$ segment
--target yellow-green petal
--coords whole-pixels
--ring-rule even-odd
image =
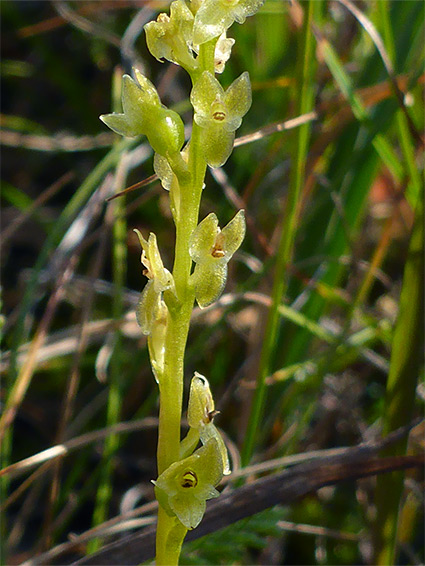
[[[228,261],[239,248],[245,236],[246,226],[244,210],[240,210],[228,224],[223,229],[218,237],[222,248],[224,252],[224,256]]]
[[[216,260],[212,258],[197,264],[193,276],[196,300],[201,309],[208,306],[218,299],[225,287],[227,275],[227,262],[224,260]]]
[[[143,133],[142,131],[138,131],[134,126],[130,125],[127,119],[124,114],[114,113],[109,113],[111,114],[106,114],[99,117],[102,122],[113,131],[118,134],[127,137],[134,137]]]
[[[160,294],[155,289],[153,280],[149,280],[142,292],[136,309],[136,317],[143,334],[148,335],[151,333],[152,327],[160,302]]]
[[[213,123],[208,127],[201,129],[201,145],[204,157],[210,167],[215,168],[220,167],[225,164],[232,152],[235,136],[234,131],[228,131],[225,123],[222,125]]]
[[[189,241],[189,253],[194,262],[201,262],[207,255],[209,255],[215,243],[217,235],[219,232],[217,216],[213,213],[210,213],[207,217],[202,220],[195,229],[192,234]]]
[[[248,111],[251,105],[252,101],[251,86],[248,72],[244,72],[229,86],[224,95],[224,101],[228,110],[230,119],[237,117],[242,118]],[[240,126],[240,121],[239,124],[236,128]]]
[[[195,122],[199,116],[210,118],[211,108],[212,104],[218,99],[221,100],[224,96],[224,92],[223,88],[217,79],[208,71],[204,71],[194,86],[191,93],[190,99],[195,111]]]

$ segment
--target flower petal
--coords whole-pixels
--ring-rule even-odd
[[[192,234],[189,241],[189,253],[193,261],[198,262],[202,261],[205,257],[209,255],[212,248],[213,248],[217,235],[219,232],[217,216],[213,213],[210,213],[207,217],[202,220],[195,229]]]
[[[214,59],[215,73],[221,74],[224,70],[225,64],[229,59],[231,55],[231,51],[235,41],[233,38],[227,38],[226,33],[222,33],[218,40],[215,48]]]
[[[230,259],[240,246],[245,236],[246,226],[244,210],[240,210],[228,224],[222,230],[218,237],[220,241],[221,246],[224,251],[226,260],[230,260]]]
[[[173,496],[169,499],[170,507],[184,526],[188,529],[193,529],[197,527],[201,521],[206,509],[206,504],[205,499],[198,500],[193,494],[180,494]]]
[[[198,479],[198,484],[195,491],[199,494],[205,486],[217,486],[221,480],[223,475],[223,460],[220,448],[216,437],[212,437],[205,442],[205,444],[194,453],[199,457],[196,463],[196,471]]]
[[[147,46],[150,52],[158,61],[163,62],[163,59],[172,60],[172,52],[170,44],[166,39],[167,30],[168,26],[166,21],[159,21],[161,16],[165,16],[161,13],[158,17],[158,21],[149,21],[144,27]]]
[[[160,294],[155,289],[154,282],[153,280],[149,280],[142,292],[136,310],[136,318],[138,323],[141,328],[143,334],[148,335],[151,333],[153,323],[155,319],[156,313],[160,303]]]
[[[211,422],[215,407],[214,402],[208,381],[206,378],[197,372],[196,371],[191,381],[187,416],[187,420],[190,427],[197,429]]]
[[[165,342],[168,318],[168,310],[164,301],[160,299],[158,307],[156,310],[154,319],[151,326],[151,332],[148,338],[148,346],[150,358],[155,380],[159,383],[163,373],[164,367],[165,346]]]
[[[171,3],[170,8],[170,19],[179,36],[183,38],[186,43],[188,43],[192,41],[194,17],[191,11],[187,5],[183,0],[176,0]]]
[[[125,116],[130,126],[141,133],[145,133],[146,129],[146,124],[144,118],[146,110],[146,97],[143,96],[143,92],[134,80],[128,75],[123,75],[122,98],[122,103]]]
[[[216,0],[204,0],[196,14],[195,18],[193,34],[193,40],[194,44],[200,45],[214,38],[219,36],[231,26],[234,20],[232,7],[226,7],[220,2]]]
[[[194,273],[195,296],[198,304],[201,308],[205,308],[214,302],[222,293],[226,283],[227,273],[227,262],[222,260],[212,258],[197,264]]]
[[[224,95],[224,91],[220,83],[212,74],[207,71],[204,71],[199,79],[195,84],[191,92],[190,100],[195,110],[195,121],[196,119],[196,114],[206,117],[210,117],[211,106],[216,99],[223,99]]]
[[[251,86],[248,72],[244,72],[231,84],[225,93],[224,100],[228,110],[230,118],[237,117],[242,118],[248,111],[251,105],[252,101]]]
[[[156,235],[151,232],[148,241],[148,251],[147,255],[151,266],[156,291],[159,292],[169,289],[173,287],[173,279],[171,274],[164,266],[160,254],[157,243]]]
[[[233,149],[233,145],[235,136],[234,131],[229,131],[225,122],[223,125],[213,123],[208,127],[201,129],[201,144],[205,160],[209,166],[215,168],[220,167],[225,164]]]
[[[110,114],[106,114],[99,117],[105,124],[107,126],[116,133],[123,136],[130,137],[134,137],[144,132],[138,130],[134,126],[129,124],[125,115],[116,113],[112,113]]]
[[[217,443],[222,461],[223,473],[224,475],[228,475],[231,473],[228,455],[227,448],[222,437],[220,433],[212,422],[204,426],[199,429],[200,439],[203,445],[207,445],[208,442],[213,438]]]
[[[151,81],[140,72],[137,68],[133,68],[134,73],[138,84],[143,92],[143,96],[144,102],[154,105],[160,105],[161,103],[159,96],[155,87]]]
[[[160,155],[155,153],[154,157],[153,166],[155,172],[159,178],[164,189],[168,191],[170,190],[173,180],[174,174],[170,165],[166,157]]]

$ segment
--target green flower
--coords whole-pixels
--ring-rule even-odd
[[[163,319],[163,313],[162,292],[169,290],[174,291],[175,287],[172,275],[164,266],[160,255],[155,234],[150,233],[148,241],[144,239],[140,232],[136,229],[135,231],[142,247],[141,262],[145,268],[143,273],[149,280],[141,294],[136,313],[137,320],[143,333],[146,335],[151,335],[155,321]]]
[[[168,468],[154,481],[156,497],[160,504],[169,515],[176,515],[183,525],[190,530],[197,527],[202,519],[206,508],[206,500],[217,497],[220,493],[214,488],[221,480],[223,473],[222,460],[218,444],[215,439],[212,439],[190,456],[178,462],[174,463]]]
[[[132,137],[143,134],[147,136],[150,144],[155,151],[161,155],[178,152],[184,144],[184,125],[178,114],[162,105],[158,94],[153,84],[136,69],[134,69],[137,82],[128,75],[123,75],[122,103],[124,114],[116,113],[101,115],[100,119],[113,131],[123,136]]]
[[[240,210],[230,222],[220,231],[217,216],[213,213],[209,214],[197,227],[191,235],[189,253],[196,265],[192,278],[194,284],[196,300],[201,308],[208,306],[220,296],[225,286],[227,274],[227,264],[242,242],[245,234],[245,224],[244,211]]]
[[[194,70],[197,64],[190,47],[192,43],[194,17],[191,11],[187,5],[183,0],[177,0],[171,3],[170,10],[170,16],[164,13],[159,14],[157,21],[150,22],[144,26],[146,36],[147,46],[154,57],[160,61],[164,59],[182,66],[187,70]]]
[[[265,0],[204,0],[197,11],[194,24],[193,41],[196,44],[202,44],[214,38],[219,36],[231,26],[235,20],[240,24],[245,22],[246,17],[250,16],[257,12],[263,4]]]
[[[225,163],[231,153],[235,136],[235,130],[240,127],[243,117],[249,109],[252,101],[249,74],[245,72],[231,84],[225,92],[216,78],[209,71],[204,71],[200,78],[196,83],[191,92],[191,102],[195,110],[194,119],[196,123],[201,129],[201,145],[206,162],[212,167],[219,167]]]
[[[189,426],[198,432],[200,441],[206,446],[212,438],[217,442],[221,455],[224,475],[230,474],[230,468],[227,449],[220,433],[213,423],[214,416],[217,414],[208,380],[196,371],[191,382],[187,418]]]

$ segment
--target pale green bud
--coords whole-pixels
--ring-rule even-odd
[[[245,72],[231,84],[229,88],[225,91],[217,79],[209,71],[204,71],[200,78],[193,87],[190,99],[195,111],[194,118],[197,125],[201,127],[201,146],[206,161],[212,167],[218,167],[224,164],[232,151],[235,134],[235,130],[241,125],[242,119],[249,109],[252,101],[249,74]]]
[[[211,423],[215,414],[216,414],[214,402],[208,381],[206,378],[197,372],[196,371],[191,382],[189,398],[187,418],[189,426],[196,429]]]
[[[227,264],[242,242],[245,234],[245,224],[244,211],[240,210],[222,231],[218,226],[218,220],[215,214],[211,213],[200,223],[191,235],[189,253],[196,265],[194,273],[192,277],[195,289],[196,300],[201,308],[206,307],[217,299],[223,291],[226,282],[227,272]]]
[[[239,23],[244,23],[246,17],[250,16],[257,12],[264,3],[264,0],[204,0],[200,5],[196,13],[194,25],[193,38],[193,42],[199,45],[219,36],[229,28],[235,21]]]
[[[162,105],[157,92],[153,84],[135,68],[136,82],[128,75],[124,75],[123,80],[122,98],[123,114],[113,113],[100,116],[101,120],[112,130],[121,135],[132,137],[143,134],[147,136],[150,144],[155,151],[162,155],[178,152],[184,143],[184,125],[178,114]]]
[[[190,456],[178,462],[174,463],[162,473],[154,483],[157,500],[167,513],[171,516],[175,515],[187,529],[192,529],[198,526],[202,519],[206,508],[206,501],[219,495],[215,487],[221,480],[223,474],[222,459],[217,441],[212,438],[203,446],[196,451]]]

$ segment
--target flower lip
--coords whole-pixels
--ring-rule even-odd
[[[194,471],[190,470],[183,474],[181,482],[181,487],[186,488],[192,488],[196,487],[198,483],[198,479],[196,474]]]

